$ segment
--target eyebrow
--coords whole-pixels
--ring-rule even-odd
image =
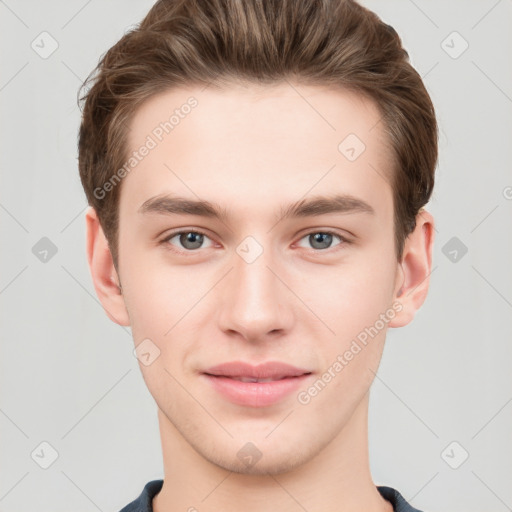
[[[371,205],[361,199],[345,194],[337,194],[330,196],[312,196],[280,208],[280,219],[310,217],[333,213],[348,214],[353,213],[366,213],[375,216],[375,210]],[[192,215],[218,219],[226,223],[229,217],[229,211],[217,204],[204,200],[197,200],[168,195],[159,195],[146,200],[140,207],[138,211],[143,214],[152,213],[186,215]]]

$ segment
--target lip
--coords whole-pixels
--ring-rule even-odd
[[[235,404],[252,407],[264,407],[279,402],[302,385],[307,378],[312,374],[310,370],[299,368],[280,362],[269,362],[255,366],[239,361],[234,361],[212,367],[203,372],[202,375],[216,391]],[[265,382],[242,382],[239,378],[250,379],[273,379]]]

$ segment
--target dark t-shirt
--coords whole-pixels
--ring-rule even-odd
[[[153,512],[152,503],[153,498],[161,489],[163,484],[163,480],[154,480],[147,483],[139,497],[123,508],[120,512]],[[389,501],[393,506],[394,512],[422,512],[417,509],[412,507],[403,497],[398,491],[390,487],[384,486],[377,486],[377,488],[383,498]]]

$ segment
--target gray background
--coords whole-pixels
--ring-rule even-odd
[[[86,263],[84,213],[86,202],[78,177],[76,139],[80,116],[76,101],[77,89],[103,53],[130,27],[141,20],[153,2],[149,0],[0,1],[0,195],[1,249],[0,254],[1,350],[0,365],[0,511],[117,511],[138,495],[147,481],[163,476],[155,402],[147,390],[134,355],[130,331],[110,322],[97,301]],[[451,1],[437,0],[367,0],[363,2],[396,28],[433,98],[440,125],[440,156],[436,188],[428,207],[437,221],[431,289],[425,304],[410,326],[390,330],[382,362],[371,393],[370,424],[371,465],[375,483],[396,487],[415,507],[428,511],[512,511],[512,376],[512,256],[512,138],[512,0]],[[46,470],[40,466],[52,462],[52,449],[41,442],[49,443],[59,456]],[[57,252],[40,253],[50,239]],[[51,50],[54,39],[59,46],[50,56],[40,54]]]

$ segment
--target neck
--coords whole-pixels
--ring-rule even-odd
[[[371,478],[368,449],[368,393],[344,427],[333,440],[307,462],[289,472],[261,475],[234,473],[208,461],[191,447],[162,412],[158,411],[164,466],[164,482],[161,490],[153,500],[153,512],[171,512],[186,511],[195,512],[244,510],[244,512],[263,512],[268,510],[271,503],[273,509],[285,512],[295,512],[301,508],[310,512],[354,512],[364,510],[375,512],[392,512],[393,508],[390,503],[382,498]]]

